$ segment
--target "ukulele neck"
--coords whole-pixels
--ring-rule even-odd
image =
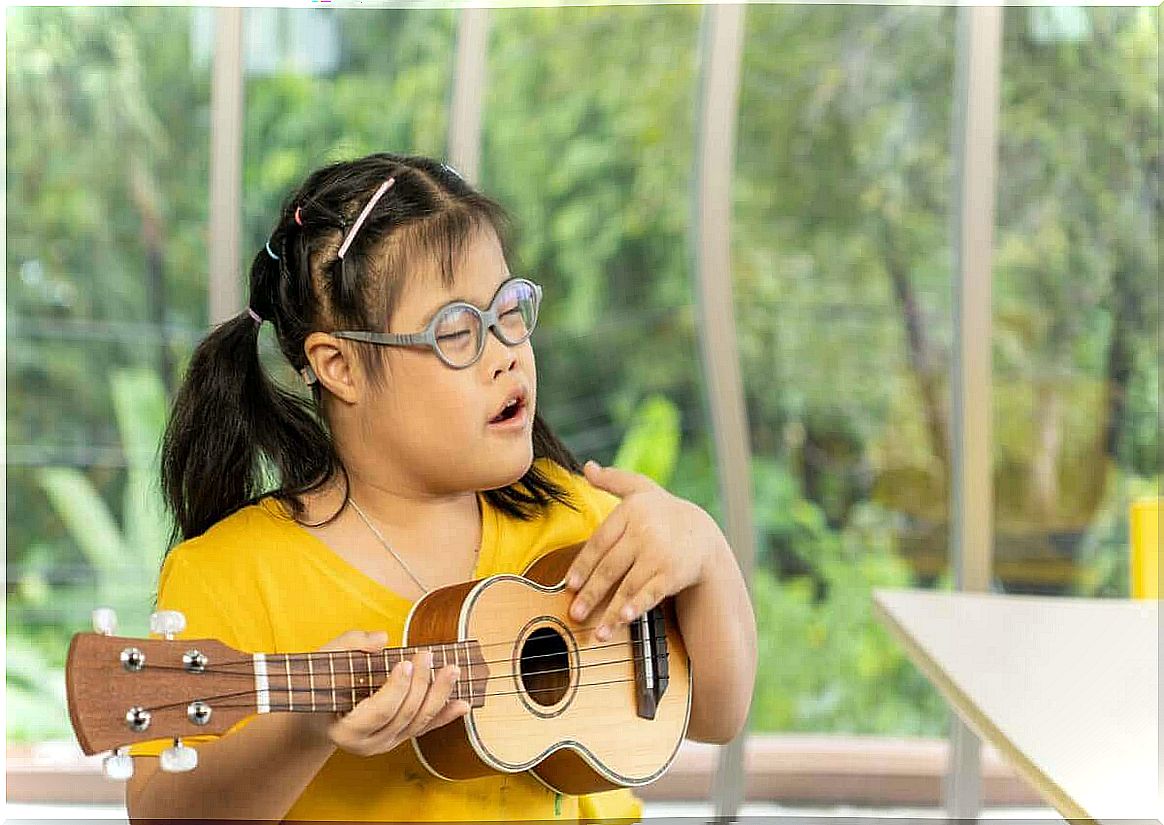
[[[359,650],[323,651],[308,653],[278,654],[255,653],[253,659],[257,710],[261,713],[281,711],[304,712],[342,712],[350,710],[360,701],[374,694],[386,681],[394,666],[423,650],[432,651],[434,671],[448,665],[457,665],[460,671],[449,698],[466,700],[474,707],[484,706],[484,691],[488,670],[477,641],[470,641],[401,648],[387,648],[375,653]]]

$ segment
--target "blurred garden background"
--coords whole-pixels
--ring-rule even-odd
[[[950,587],[951,147],[956,8],[753,5],[746,14],[732,192],[730,273],[750,443],[758,555],[751,583],[762,646],[750,731],[944,737],[950,720],[945,704],[869,614],[870,589],[882,586]],[[63,696],[63,661],[70,635],[88,629],[93,606],[116,607],[122,635],[144,635],[168,530],[157,489],[156,448],[170,398],[195,343],[208,331],[210,93],[214,9],[191,7],[40,7],[7,9],[6,445],[8,742],[72,739]],[[1159,492],[1159,8],[1042,6],[1004,9],[993,296],[994,586],[997,592],[1126,597],[1129,501]],[[540,412],[577,454],[642,470],[723,520],[692,278],[692,203],[701,5],[513,8],[491,11],[478,185],[516,215],[520,241],[510,270],[542,283],[546,296],[537,333]],[[268,237],[281,201],[308,171],[330,160],[383,150],[446,157],[456,9],[245,9],[245,101],[240,274]],[[269,368],[292,380],[263,331]]]

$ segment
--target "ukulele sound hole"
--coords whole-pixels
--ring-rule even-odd
[[[565,695],[570,684],[569,661],[566,643],[560,634],[552,628],[543,627],[536,630],[527,638],[521,649],[519,666],[522,683],[529,695],[538,705],[551,706],[559,702]]]

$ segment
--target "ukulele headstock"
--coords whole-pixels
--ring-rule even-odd
[[[167,636],[164,640],[113,636],[113,614],[105,608],[94,611],[95,633],[77,633],[70,642],[66,663],[66,692],[71,723],[83,753],[90,755],[105,750],[115,750],[143,741],[207,734],[225,734],[235,723],[256,712],[253,658],[214,639],[172,639],[184,626],[184,617],[175,611],[161,611],[151,616],[151,631]],[[197,762],[193,750],[177,742],[163,757],[162,768],[189,771]],[[132,769],[129,757],[118,753],[107,766],[107,774],[115,778],[127,778]]]

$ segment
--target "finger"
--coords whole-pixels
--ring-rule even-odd
[[[601,465],[591,459],[584,466],[584,475],[591,484],[621,497],[625,497],[635,492],[647,490],[655,486],[655,482],[648,476],[632,471],[621,468]]]
[[[373,754],[390,749],[400,742],[409,737],[408,729],[424,702],[429,689],[429,673],[431,669],[431,651],[421,650],[416,652],[410,660],[412,671],[407,680],[407,689],[402,700],[394,706],[389,702],[379,715],[381,726],[376,730],[368,734],[368,747]]]
[[[449,665],[438,672],[434,681],[430,687],[424,703],[406,729],[405,735],[410,737],[419,735],[422,731],[429,727],[440,712],[450,704],[450,698],[459,677],[460,668],[455,665]]]
[[[622,616],[624,608],[634,611],[632,600],[654,577],[656,572],[640,562],[634,565],[622,580],[615,593],[597,621],[593,636],[599,641],[607,641],[618,626],[627,623],[628,619]]]
[[[622,540],[609,550],[591,574],[573,602],[570,617],[579,622],[585,620],[592,610],[601,603],[632,566],[634,559],[634,548],[630,541]]]
[[[355,706],[342,720],[349,735],[356,738],[364,739],[373,735],[384,727],[386,718],[390,720],[408,697],[416,664],[414,660],[403,660],[392,668],[384,684],[371,696],[359,702]]]
[[[468,702],[464,700],[454,700],[447,703],[436,715],[421,732],[415,735],[419,735],[443,726],[468,713],[470,706]]]
[[[576,591],[582,588],[599,562],[624,534],[628,523],[625,508],[618,504],[590,536],[576,555],[571,564],[565,577],[568,588]]]
[[[374,652],[380,650],[387,644],[388,634],[384,631],[373,631],[349,630],[329,642],[318,650],[321,652],[341,652],[347,650],[365,650]]]

